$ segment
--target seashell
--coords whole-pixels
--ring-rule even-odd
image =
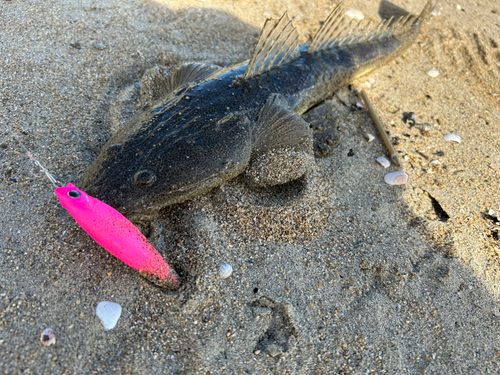
[[[424,123],[420,124],[416,124],[415,127],[416,128],[420,130],[423,133],[434,130],[433,129],[433,126],[431,124],[427,123]]]
[[[379,157],[376,159],[384,168],[388,168],[390,165],[390,161],[384,157]]]
[[[438,11],[436,10],[431,13],[434,17],[436,17],[441,15],[441,11],[440,10]]]
[[[360,102],[357,102],[356,105],[357,108],[364,108],[364,104]]]
[[[441,162],[438,160],[432,160],[429,164],[433,166],[436,166],[441,165]]]
[[[385,175],[384,179],[387,184],[392,185],[403,185],[407,183],[408,179],[408,175],[406,172],[402,171],[395,171],[397,172],[392,172]]]
[[[358,10],[354,9],[350,9],[345,12],[345,15],[351,18],[351,19],[362,20],[364,19],[364,16],[362,12]]]
[[[444,139],[447,141],[460,143],[461,141],[461,137],[457,135],[452,133],[447,133],[449,134],[444,135]]]
[[[107,301],[99,302],[96,308],[96,314],[99,318],[103,324],[106,330],[114,329],[120,317],[122,309],[120,305],[116,303]]]
[[[107,46],[101,43],[94,43],[93,47],[96,49],[101,50],[103,50],[107,48]]]
[[[439,76],[439,71],[435,69],[432,69],[426,72],[428,76],[433,77],[431,78],[435,78]]]
[[[50,346],[56,343],[56,337],[52,329],[48,328],[46,328],[41,334],[40,339],[41,343],[45,346]]]
[[[225,279],[231,276],[233,269],[231,265],[227,264],[220,264],[218,268],[218,273],[220,278]]]
[[[365,136],[367,140],[367,142],[372,142],[375,138],[375,136],[369,133],[368,132]]]

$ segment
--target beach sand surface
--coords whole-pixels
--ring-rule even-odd
[[[138,98],[134,86],[146,69],[159,65],[171,70],[185,62],[201,62],[226,66],[249,59],[265,18],[279,17],[286,9],[306,44],[335,5],[325,0],[244,1],[156,1],[148,0],[50,1],[0,1],[0,374],[313,374],[492,374],[500,372],[500,224],[492,210],[500,213],[500,7],[496,0],[457,2],[442,1],[415,43],[404,55],[354,82],[304,117],[311,122],[328,120],[341,141],[330,156],[308,161],[309,171],[304,179],[271,189],[251,189],[240,176],[196,199],[163,209],[148,231],[149,239],[180,276],[183,284],[179,291],[168,291],[153,285],[91,240],[61,206],[44,174],[30,162],[14,134],[59,181],[76,183],[110,136],[132,116]],[[386,185],[383,175],[398,168],[384,169],[375,159],[388,154],[366,110],[359,106],[361,89],[366,91],[391,137],[410,181],[404,186]],[[345,3],[376,20],[405,9],[417,15],[425,2],[413,0],[352,0]],[[123,313],[114,329],[106,331],[94,312],[100,301],[120,303]],[[434,129],[424,134],[401,121],[404,112],[415,112],[418,123],[430,123]],[[50,327],[56,335],[56,344],[47,348],[40,343],[40,333]],[[221,280],[216,269],[225,262],[233,267],[232,277]],[[462,143],[446,142],[444,134],[459,134]],[[425,73],[433,68],[440,72],[434,79]],[[376,140],[367,142],[369,132]]]

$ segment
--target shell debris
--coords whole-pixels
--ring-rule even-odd
[[[397,171],[386,174],[384,178],[385,182],[390,185],[403,185],[407,183],[409,177],[407,173],[403,171]]]
[[[379,157],[375,160],[377,160],[377,162],[381,164],[384,168],[388,168],[390,165],[390,161],[384,157]]]
[[[120,305],[116,303],[107,301],[99,302],[96,308],[96,314],[103,324],[105,329],[108,330],[114,329],[121,315],[122,309]]]
[[[233,269],[231,265],[227,264],[220,264],[218,268],[218,272],[219,276],[221,279],[225,279],[231,276]]]
[[[369,133],[368,132],[365,136],[365,137],[368,143],[369,141],[369,143],[372,142],[375,138],[375,136]]]
[[[45,346],[50,346],[56,343],[56,337],[52,329],[48,328],[46,328],[41,334],[40,339],[41,343]]]
[[[415,124],[415,126],[414,127],[420,130],[421,133],[425,133],[433,130],[433,126],[431,124],[427,123],[422,123],[420,124]]]
[[[459,143],[461,142],[461,138],[460,136],[453,133],[449,133],[443,136],[446,141]]]
[[[345,12],[345,15],[351,18],[351,19],[362,20],[364,19],[364,16],[362,12],[358,10],[354,9],[350,9]]]
[[[432,69],[426,72],[428,76],[433,77],[431,78],[435,78],[438,77],[440,73],[439,72],[439,71],[435,69]]]

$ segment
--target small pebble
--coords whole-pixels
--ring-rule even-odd
[[[106,330],[111,330],[115,327],[121,315],[122,308],[119,304],[112,302],[106,301],[102,301],[104,302],[99,302],[96,308],[96,314],[99,318],[103,324]]]
[[[41,333],[41,335],[40,340],[43,345],[48,347],[56,343],[56,337],[52,329],[48,328]]]
[[[441,15],[441,11],[436,10],[432,12],[432,14],[435,18],[436,17]]]
[[[350,9],[345,12],[346,13],[344,14],[353,19],[359,20],[363,20],[364,18],[364,16],[362,12],[358,10],[354,9]]]
[[[227,264],[221,264],[218,268],[219,277],[223,279],[225,279],[231,276],[233,269],[231,265]]]
[[[390,165],[390,161],[384,157],[379,157],[376,159],[384,168],[388,168]]]
[[[387,184],[392,185],[403,185],[407,183],[408,179],[408,174],[403,171],[395,171],[397,172],[392,172],[385,175],[384,179]]]
[[[94,43],[93,47],[96,49],[101,50],[103,50],[107,48],[107,46],[101,43]]]
[[[428,76],[433,77],[431,78],[435,78],[439,76],[439,71],[435,69],[432,69],[426,72]]]
[[[435,166],[441,165],[441,162],[438,160],[432,160],[430,163],[430,165]]]
[[[357,102],[356,105],[358,108],[364,108],[364,104],[360,102]]]
[[[444,135],[444,139],[447,141],[451,142],[455,142],[460,143],[461,141],[461,137],[458,135],[451,133],[447,133],[449,134]]]
[[[411,125],[409,126],[414,126],[416,122],[416,114],[413,112],[403,112],[403,116],[402,121],[405,123]]]

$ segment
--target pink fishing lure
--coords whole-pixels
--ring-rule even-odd
[[[140,231],[134,225],[115,209],[80,190],[70,182],[67,186],[55,188],[55,192],[61,204],[84,230],[98,243],[117,258],[139,271],[150,280],[159,285],[172,288],[179,286],[178,278],[173,269],[168,265],[155,248],[151,245]]]

